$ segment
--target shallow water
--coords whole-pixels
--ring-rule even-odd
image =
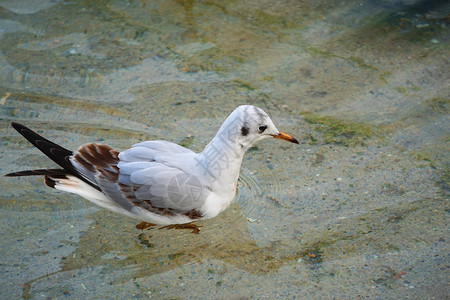
[[[0,298],[122,298],[141,297],[168,298],[415,298],[440,299],[448,297],[449,243],[448,217],[449,81],[449,5],[439,1],[262,1],[234,2],[212,1],[0,1],[0,116],[1,128],[0,169],[2,174],[23,169],[49,167],[49,161],[8,126],[11,121],[23,123],[70,150],[88,142],[101,142],[123,150],[141,140],[166,139],[200,151],[213,136],[227,115],[239,104],[254,104],[266,110],[278,128],[300,139],[300,146],[267,139],[250,150],[244,158],[237,197],[231,207],[214,219],[200,222],[201,234],[192,234],[187,230],[135,229],[136,221],[100,209],[79,197],[46,188],[40,178],[1,178],[0,227]]]

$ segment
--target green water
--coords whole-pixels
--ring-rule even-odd
[[[439,1],[131,1],[0,1],[0,174],[26,169],[54,166],[9,126],[10,121],[21,122],[68,149],[75,149],[83,143],[100,142],[122,150],[142,140],[166,139],[199,151],[208,143],[230,112],[240,104],[252,104],[265,109],[279,129],[299,139],[300,145],[265,139],[244,156],[238,195],[231,207],[214,219],[198,222],[202,227],[199,235],[186,230],[151,229],[137,230],[135,221],[103,210],[81,198],[44,187],[41,178],[1,178],[0,223],[0,299],[84,298],[245,299],[273,299],[277,297],[324,299],[394,298],[441,299],[448,297],[449,237],[448,216],[449,82],[449,5]]]

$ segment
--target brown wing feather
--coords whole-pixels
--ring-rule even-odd
[[[98,144],[87,144],[79,148],[73,158],[76,161],[84,166],[88,164],[90,168],[95,169],[96,175],[96,181],[99,185],[104,193],[112,200],[124,208],[130,210],[136,206],[140,207],[148,211],[162,215],[169,216],[173,216],[174,214],[170,209],[158,208],[153,206],[150,201],[137,199],[134,192],[141,186],[127,185],[122,184],[118,182],[119,170],[117,164],[119,161],[118,156],[119,152],[106,145]]]

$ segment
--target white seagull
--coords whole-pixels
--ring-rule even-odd
[[[224,122],[216,135],[201,153],[196,153],[177,144],[163,140],[147,141],[135,144],[130,149],[120,152],[106,145],[91,143],[83,145],[74,152],[64,148],[44,138],[23,125],[13,122],[12,126],[31,143],[61,167],[57,169],[41,169],[16,172],[5,175],[9,177],[18,176],[43,175],[47,186],[60,190],[76,194],[106,209],[149,223],[162,225],[185,224],[203,219],[213,218],[229,206],[235,195],[241,163],[245,152],[256,142],[268,137],[272,137],[299,144],[297,140],[291,136],[278,130],[269,117],[262,109],[249,105],[242,105],[235,109]]]

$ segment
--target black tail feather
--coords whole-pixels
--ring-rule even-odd
[[[23,125],[12,121],[11,125],[15,129],[25,138],[37,148],[52,160],[64,169],[77,173],[68,159],[73,153],[73,152],[54,143],[41,136],[35,132]]]
[[[68,174],[68,172],[62,169],[37,169],[33,170],[28,170],[15,172],[4,175],[6,177],[28,176],[38,176],[42,175],[57,176],[63,176],[67,174]]]
[[[37,169],[33,170],[28,170],[15,172],[4,175],[6,177],[27,176],[38,176],[43,175],[45,178],[45,184],[51,188],[55,188],[56,182],[55,178],[66,178],[67,180],[67,174],[71,174],[69,172],[63,169]]]
[[[61,178],[68,174],[74,175],[98,190],[101,190],[97,185],[89,180],[75,168],[70,162],[70,158],[73,154],[73,152],[59,145],[54,143],[38,134],[32,130],[21,124],[12,121],[11,125],[16,130],[26,139],[54,162],[64,169],[43,169],[22,171],[6,174],[5,177],[23,176],[44,175],[46,179],[46,185],[52,186],[47,183],[48,180],[51,180],[50,177]]]

